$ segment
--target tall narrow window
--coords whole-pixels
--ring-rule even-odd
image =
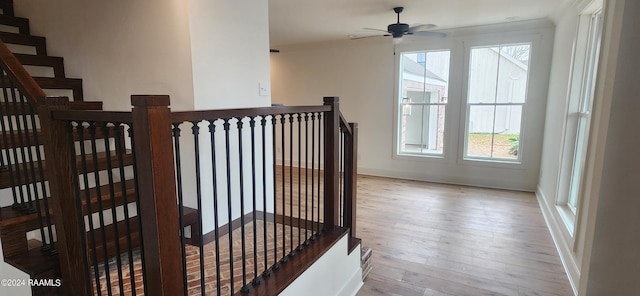
[[[467,103],[465,145],[464,159],[516,162],[520,162],[522,149],[520,141],[523,115],[526,99],[528,80],[531,44],[527,43],[474,47],[470,50],[469,73],[467,96]]]
[[[602,16],[600,11],[589,16],[587,35],[586,42],[584,49],[584,67],[582,72],[573,78],[580,86],[576,92],[580,94],[569,99],[571,100],[578,101],[577,109],[569,110],[568,117],[568,121],[574,121],[575,125],[567,124],[575,129],[575,138],[571,138],[573,150],[567,205],[570,210],[575,214],[579,197],[585,165],[590,122],[591,118],[591,109],[593,104],[593,100],[598,57],[600,45],[600,41],[602,22],[601,23]]]
[[[400,83],[398,103],[400,105],[399,112],[399,129],[398,150],[399,154],[430,155],[438,156],[443,154],[444,145],[445,113],[448,96],[450,51],[446,51],[435,51],[402,53],[400,57]]]

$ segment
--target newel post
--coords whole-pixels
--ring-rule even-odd
[[[136,172],[140,209],[139,215],[142,222],[142,238],[144,242],[144,250],[146,285],[149,295],[182,295],[184,290],[180,246],[178,212],[176,197],[175,175],[173,163],[172,127],[170,117],[169,96],[149,96],[135,95],[131,97],[134,137],[134,150],[136,162]]]
[[[346,142],[345,153],[349,162],[347,166],[349,171],[344,173],[345,183],[348,187],[348,194],[345,199],[345,222],[350,228],[350,237],[356,237],[356,219],[357,197],[357,167],[358,135],[358,123],[349,123],[350,128],[352,133],[348,138]]]
[[[47,168],[46,176],[49,183],[50,199],[57,236],[56,246],[58,253],[62,278],[62,289],[66,295],[88,295],[87,279],[89,275],[85,273],[86,254],[83,248],[83,240],[85,239],[84,220],[78,216],[77,207],[77,197],[74,188],[74,176],[79,173],[73,170],[72,162],[76,162],[75,155],[71,155],[71,150],[72,141],[70,141],[65,121],[53,120],[51,111],[68,109],[68,98],[64,97],[41,98],[38,111]]]
[[[339,200],[339,134],[340,120],[339,97],[323,97],[324,105],[331,105],[331,110],[326,113],[324,120],[324,134],[325,138],[324,149],[324,230],[330,230],[340,225]]]

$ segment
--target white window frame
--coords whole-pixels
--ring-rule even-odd
[[[530,61],[532,56],[533,42],[529,41],[530,42],[513,42],[475,46],[468,47],[465,51],[467,59],[466,65],[467,73],[465,73],[467,78],[465,81],[466,89],[465,94],[465,117],[462,123],[464,127],[463,140],[464,144],[462,154],[463,160],[470,161],[474,161],[511,164],[521,164],[523,157],[521,139],[525,138],[526,134],[523,135],[524,128],[523,130],[529,88],[530,72],[528,68],[527,73],[526,82],[527,88],[525,91],[525,100],[521,103],[500,103],[496,102],[492,103],[469,103],[469,85],[470,81],[468,72],[470,69],[469,65],[471,58],[471,51],[475,48],[497,47],[501,48],[505,46],[525,44],[529,45],[530,54]],[[520,106],[522,111],[521,115],[518,154],[516,159],[487,157],[481,156],[468,155],[468,142],[470,115],[472,105],[473,106],[492,106],[496,108],[500,106]],[[495,128],[495,109],[494,112],[494,117],[493,128]]]
[[[578,28],[574,44],[568,95],[567,111],[563,137],[562,156],[560,166],[560,175],[558,183],[556,198],[556,208],[570,235],[574,236],[577,226],[575,222],[580,209],[585,188],[585,178],[586,160],[589,138],[595,85],[602,31],[603,19],[601,2],[595,1],[591,6],[587,7],[579,17]]]
[[[460,131],[458,135],[458,141],[460,144],[457,152],[459,164],[474,166],[478,166],[509,169],[524,170],[533,165],[531,160],[538,159],[537,156],[529,154],[527,147],[527,142],[539,136],[534,134],[540,131],[533,131],[534,121],[539,119],[528,115],[541,111],[537,110],[532,113],[531,108],[531,98],[539,99],[542,95],[536,87],[546,77],[542,77],[539,73],[540,68],[536,66],[536,60],[541,58],[542,54],[539,48],[541,41],[541,35],[534,33],[531,34],[520,34],[516,35],[508,34],[499,37],[479,39],[463,43],[464,49],[464,63],[462,73],[462,88],[460,108],[461,108],[459,121]],[[529,67],[527,81],[526,99],[523,105],[519,142],[518,161],[513,161],[506,159],[493,159],[487,158],[465,157],[466,149],[466,143],[468,107],[469,77],[469,66],[471,51],[472,48],[477,47],[516,44],[524,44],[526,43],[530,44],[530,59],[533,63],[529,62]]]
[[[401,72],[403,68],[402,59],[403,54],[423,52],[427,53],[432,52],[436,52],[449,51],[449,75],[448,88],[449,97],[451,94],[451,80],[450,82],[453,53],[453,49],[445,47],[443,48],[424,49],[414,50],[405,50],[397,52],[397,70],[395,71],[396,79],[396,94],[394,97],[395,111],[395,116],[394,157],[402,158],[407,157],[420,157],[436,159],[443,159],[446,153],[448,144],[447,144],[449,120],[451,109],[448,98],[445,102],[430,103],[403,102],[402,97],[402,77]],[[424,109],[424,106],[445,106],[445,111],[443,133],[443,149],[442,153],[417,152],[405,152],[401,151],[402,133],[402,122],[403,114],[408,111],[411,106],[420,106]]]

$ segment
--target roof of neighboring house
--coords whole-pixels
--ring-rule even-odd
[[[427,69],[422,65],[411,59],[406,56],[403,56],[403,65],[404,71],[409,73],[412,74],[420,76],[426,75],[426,77],[432,79],[444,82],[448,82],[446,80],[434,73]]]

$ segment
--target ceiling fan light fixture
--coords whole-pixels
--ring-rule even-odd
[[[409,31],[409,25],[404,23],[398,23],[394,24],[390,24],[387,28],[389,33],[391,33],[394,38],[399,38]]]

